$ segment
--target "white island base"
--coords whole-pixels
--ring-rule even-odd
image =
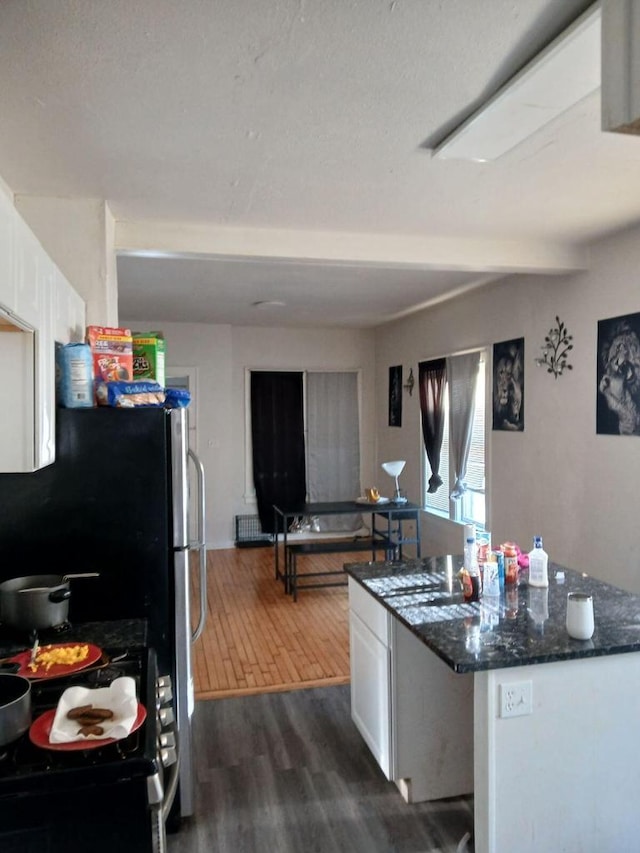
[[[640,652],[634,652],[457,674],[350,577],[352,717],[388,779],[393,780],[408,802],[474,793],[474,853],[630,853],[640,849],[640,811],[635,802],[640,776]],[[510,685],[523,685],[531,698],[530,713],[506,717],[501,715],[501,695]]]
[[[640,775],[640,652],[474,673],[474,840],[476,853],[539,853],[543,851],[574,853],[623,853],[640,850],[640,812],[634,802]],[[531,682],[532,714],[507,718],[500,717],[500,687],[512,683]]]

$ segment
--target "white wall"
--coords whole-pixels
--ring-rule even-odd
[[[409,462],[402,479],[411,499],[419,499],[421,444],[418,394],[405,395],[403,428],[387,428],[386,397],[389,365],[403,364],[405,375],[422,360],[469,348],[519,337],[525,337],[525,426],[524,433],[490,432],[489,524],[495,542],[514,539],[527,551],[535,533],[542,535],[551,559],[588,572],[640,593],[639,551],[634,545],[638,521],[638,483],[640,479],[640,438],[596,435],[597,320],[640,311],[640,289],[637,282],[640,230],[634,229],[592,246],[592,265],[588,272],[560,278],[518,276],[379,329],[376,333],[378,458],[406,458]],[[534,363],[557,314],[574,337],[573,368],[556,379]],[[462,545],[461,527],[427,519],[423,524],[423,553],[461,552]]]
[[[370,478],[375,452],[374,410],[374,366],[373,333],[346,330],[308,329],[297,330],[198,324],[169,323],[158,321],[130,321],[121,317],[121,324],[136,330],[162,329],[165,337],[167,367],[197,368],[197,451],[203,463],[207,478],[207,543],[209,548],[231,547],[235,536],[234,515],[252,514],[256,511],[245,492],[245,369],[333,369],[362,371],[362,465],[365,478]]]

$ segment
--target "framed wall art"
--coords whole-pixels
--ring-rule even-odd
[[[598,321],[597,349],[598,355],[597,377],[596,434],[626,435],[640,435],[640,312]]]
[[[524,431],[524,337],[494,344],[493,349],[493,429],[507,431]]]
[[[402,365],[398,366],[393,366],[389,368],[389,389],[388,412],[388,426],[401,427],[402,423]]]

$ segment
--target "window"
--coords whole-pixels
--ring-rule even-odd
[[[245,368],[245,502],[251,506],[257,503],[254,476],[252,406],[252,374],[272,377],[274,383],[279,375],[296,374],[302,378],[302,395],[301,412],[305,458],[305,487],[307,500],[348,500],[359,494],[361,489],[360,450],[360,400],[361,372],[357,370],[349,371],[307,371],[303,370],[283,371],[268,371]],[[332,530],[351,529],[353,518],[325,516],[319,524],[332,523]],[[280,431],[278,414],[274,419],[276,434]]]
[[[450,495],[455,479],[455,473],[449,449],[451,441],[448,392],[445,396],[445,414],[439,473],[444,483],[435,493],[430,494],[427,490],[431,469],[423,446],[423,503],[427,510],[446,518],[462,523],[474,523],[479,527],[484,527],[486,518],[485,501],[485,384],[486,380],[485,363],[485,353],[481,354],[475,390],[471,441],[465,480],[468,489],[459,500],[451,500]]]

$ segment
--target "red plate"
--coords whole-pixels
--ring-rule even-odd
[[[91,644],[74,643],[69,642],[42,646],[41,650],[64,648],[71,646],[88,645],[88,655],[84,660],[71,664],[52,664],[47,671],[46,666],[39,666],[34,673],[29,667],[32,651],[28,650],[20,653],[11,658],[11,662],[21,664],[17,674],[27,678],[35,679],[50,678],[75,673],[98,661],[102,654],[102,650],[98,647]]]
[[[49,737],[57,709],[51,709],[44,713],[33,722],[29,731],[29,736],[32,743],[41,748],[60,751],[75,751],[91,749],[106,746],[117,742],[117,738],[85,739],[62,743],[50,743]],[[142,704],[138,703],[137,715],[129,734],[140,728],[146,717],[146,709]]]

